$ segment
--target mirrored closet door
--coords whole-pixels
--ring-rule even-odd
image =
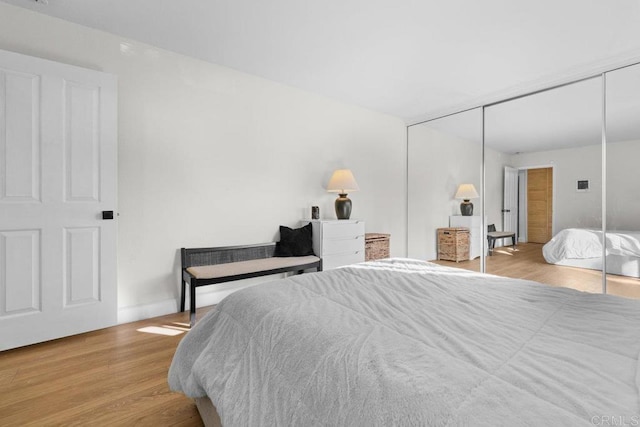
[[[480,271],[484,255],[483,249],[484,245],[483,227],[481,219],[482,203],[482,109],[478,108],[408,127],[408,257]]]
[[[408,256],[479,271],[505,276],[524,279],[596,293],[604,293],[640,299],[640,192],[637,188],[640,176],[640,65],[631,65],[588,79],[408,127]],[[464,233],[456,233],[455,228],[469,229],[469,252],[464,253]],[[473,214],[464,211],[467,199],[474,205]],[[449,228],[444,240],[440,233]]]
[[[640,102],[640,64],[606,73],[606,230],[606,268],[607,274],[606,293],[640,299],[640,189]]]
[[[583,291],[602,292],[602,207],[602,78],[597,77],[485,107],[485,139],[486,213],[491,231],[487,230],[489,249],[486,264],[487,273],[532,280],[556,286],[572,287]]]

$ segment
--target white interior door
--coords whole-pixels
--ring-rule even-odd
[[[511,167],[505,166],[504,171],[504,181],[503,214],[503,231],[516,232],[517,237],[518,213],[518,170]]]
[[[527,186],[528,170],[518,170],[518,234],[517,232],[518,242],[524,243],[528,241],[527,232],[528,219],[527,217],[528,205],[527,190],[528,184]]]
[[[110,75],[0,50],[0,350],[16,347],[110,326],[117,322],[116,275],[116,220],[103,220],[102,211],[116,211],[116,78]]]

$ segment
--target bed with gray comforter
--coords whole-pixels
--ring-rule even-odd
[[[325,272],[301,275],[238,291],[226,298],[185,336],[176,352],[169,374],[170,387],[191,397],[210,396],[224,426],[392,426],[464,426],[524,425],[547,426],[600,425],[613,417],[630,425],[640,424],[639,380],[640,326],[640,302],[606,295],[596,295],[524,281],[485,275],[414,260],[395,259],[355,265]]]

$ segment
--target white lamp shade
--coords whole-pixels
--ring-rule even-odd
[[[462,199],[466,200],[471,199],[478,198],[479,196],[473,184],[461,184],[458,188],[455,197],[457,199]]]
[[[327,191],[336,193],[345,194],[355,191],[359,190],[359,187],[352,173],[349,169],[341,169],[335,171],[332,176],[329,182],[327,187]]]

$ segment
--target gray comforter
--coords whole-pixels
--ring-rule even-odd
[[[548,426],[640,425],[639,381],[640,325],[640,302],[604,295],[596,295],[524,281],[473,273],[412,260],[396,259],[357,265],[315,274],[305,274],[239,291],[226,298],[191,330],[179,345],[168,375],[171,388],[192,397],[209,396],[220,414],[223,426],[317,426],[535,425]],[[611,419],[628,424],[611,424]]]

